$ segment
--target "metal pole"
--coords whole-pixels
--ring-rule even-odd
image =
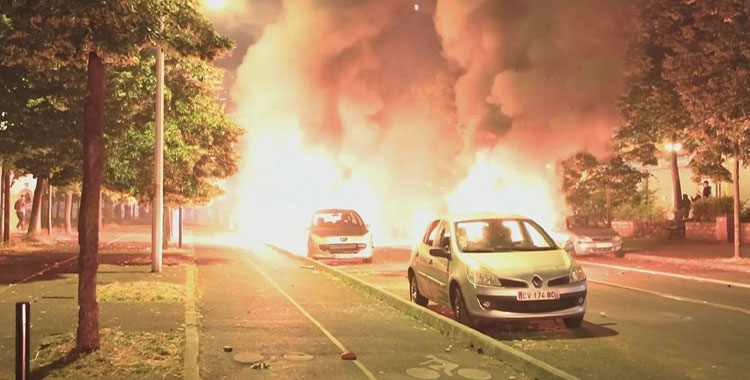
[[[182,249],[183,239],[183,209],[181,206],[179,209],[179,219],[178,223],[179,233],[179,243],[178,247]]]
[[[25,380],[29,378],[30,366],[30,302],[18,302],[16,305],[16,380]]]
[[[48,202],[47,219],[47,233],[48,235],[52,235],[52,221],[53,223],[52,217],[53,197],[52,195],[53,191],[53,187],[48,181],[48,199],[47,204]]]
[[[164,96],[163,92],[164,70],[164,57],[161,49],[157,46],[156,55],[156,71],[157,83],[156,100],[155,145],[154,195],[152,209],[152,272],[160,273],[162,268],[163,220],[163,140]]]

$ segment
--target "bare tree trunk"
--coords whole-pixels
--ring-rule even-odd
[[[739,146],[735,146],[735,150],[733,172],[733,213],[734,243],[734,258],[739,259],[741,256],[740,226],[741,228],[740,214],[739,169],[740,163],[739,150]]]
[[[168,249],[171,238],[172,224],[172,220],[171,209],[168,207],[164,207],[164,221],[163,225],[164,229],[163,233],[162,246],[163,249]]]
[[[10,221],[11,217],[10,210],[10,192],[12,171],[8,170],[4,170],[2,175],[4,198],[3,196],[4,208],[4,215],[3,234],[2,238],[4,244],[9,244],[10,240]]]
[[[680,203],[682,195],[677,157],[677,152],[674,150],[672,150],[671,155],[671,169],[673,188],[673,211],[676,219],[679,214],[680,210]]]
[[[41,232],[41,215],[42,197],[44,192],[44,188],[46,183],[46,178],[42,177],[38,177],[33,196],[33,200],[31,212],[28,229],[28,235],[34,236]]]
[[[4,161],[0,166],[0,173],[2,173],[0,176],[0,239],[4,235],[3,230],[4,232],[5,208],[5,183],[4,179],[7,166],[3,165]]]
[[[48,235],[52,235],[52,219],[53,197],[53,187],[52,185],[48,183],[48,197],[47,202],[48,206],[47,213],[47,233]]]
[[[88,352],[96,350],[100,347],[99,322],[99,309],[96,297],[96,284],[98,265],[99,221],[104,150],[103,141],[103,112],[105,69],[104,64],[95,52],[90,52],[88,57],[87,80],[88,95],[85,101],[83,146],[84,154],[82,190],[78,223],[78,237],[80,249],[78,264],[79,277],[78,290],[78,300],[79,308],[76,347],[77,352]]]
[[[65,195],[65,203],[64,222],[64,226],[65,234],[68,235],[71,233],[71,228],[72,200],[73,202],[72,192],[66,190]]]

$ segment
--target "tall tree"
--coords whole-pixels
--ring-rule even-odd
[[[675,0],[649,0],[641,13],[641,22],[653,26],[650,38],[668,51],[662,66],[662,78],[672,84],[681,101],[696,126],[692,131],[697,141],[699,162],[703,168],[715,168],[726,161],[731,161],[734,205],[734,257],[740,258],[740,240],[739,217],[741,204],[739,197],[739,169],[750,157],[750,53],[750,5],[744,0],[691,1]]]
[[[616,132],[615,139],[620,154],[626,159],[638,161],[645,165],[656,165],[658,161],[657,154],[666,147],[669,157],[673,187],[673,212],[677,213],[682,193],[677,158],[679,147],[689,150],[696,149],[691,130],[694,125],[673,84],[662,77],[663,63],[670,51],[664,47],[656,44],[652,38],[654,25],[649,23],[637,23],[627,50],[625,66],[625,85],[623,93],[618,104],[625,122]]]
[[[563,188],[567,202],[576,213],[603,215],[607,214],[607,192],[610,192],[611,207],[615,208],[621,204],[627,202],[637,203],[641,201],[642,192],[637,191],[639,185],[646,175],[625,163],[621,157],[615,156],[608,160],[600,161],[589,152],[579,152],[562,161],[563,177]]]
[[[77,67],[86,72],[86,98],[83,113],[83,148],[82,195],[78,227],[80,251],[79,258],[79,285],[78,289],[79,313],[76,348],[80,353],[99,349],[98,306],[96,299],[96,273],[98,266],[98,252],[100,199],[104,158],[104,87],[107,64],[119,66],[131,61],[142,48],[158,44],[168,52],[195,56],[205,59],[211,59],[231,46],[230,41],[218,35],[210,24],[197,10],[197,0],[164,0],[160,1],[140,0],[77,0],[32,0],[24,2],[12,2],[0,10],[0,58],[5,66],[25,66],[40,70],[49,70],[59,67]]]

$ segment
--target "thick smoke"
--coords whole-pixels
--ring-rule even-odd
[[[237,200],[237,221],[260,235],[304,225],[313,209],[331,206],[357,207],[381,238],[413,238],[412,224],[435,213],[462,210],[449,203],[489,189],[472,170],[480,160],[513,168],[494,180],[494,187],[510,181],[525,182],[506,175],[534,176],[535,170],[555,195],[558,189],[543,166],[584,147],[603,152],[618,118],[614,103],[618,90],[621,34],[616,21],[626,8],[625,1],[584,0],[576,2],[550,1],[420,1],[416,3],[397,0],[363,1],[284,1],[258,41],[250,46],[239,69],[231,94],[235,119],[247,129],[243,168],[231,195]],[[466,184],[474,182],[483,184],[481,189]],[[288,237],[279,231],[276,240]],[[540,187],[537,177],[529,183]]]

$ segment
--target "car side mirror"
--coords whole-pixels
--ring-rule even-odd
[[[439,257],[449,259],[451,258],[451,255],[449,251],[439,248],[431,248],[429,252],[430,255],[434,257]]]

